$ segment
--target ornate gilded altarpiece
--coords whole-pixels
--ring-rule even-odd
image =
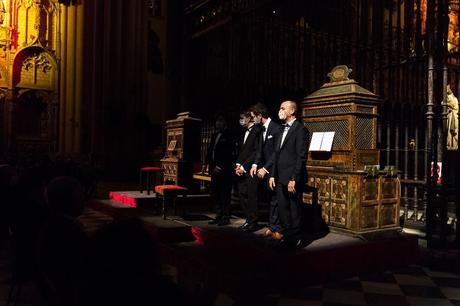
[[[57,1],[47,0],[0,0],[0,130],[1,134],[0,153],[6,154],[6,152],[26,152],[30,150],[48,153],[56,150],[58,110],[58,94],[59,74],[57,54],[59,35],[59,5]]]
[[[308,165],[308,185],[317,188],[319,204],[321,205],[323,218],[333,229],[358,235],[399,229],[400,183],[398,176],[392,171],[379,171],[379,152],[377,148],[377,107],[380,101],[376,95],[358,85],[356,81],[348,78],[351,69],[345,66],[337,66],[328,74],[330,81],[304,99],[302,106],[302,115],[306,126],[311,134],[315,132],[335,132],[331,152],[309,152]],[[308,194],[304,194],[304,201],[311,204],[312,197]]]

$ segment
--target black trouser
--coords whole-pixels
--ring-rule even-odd
[[[296,186],[296,193],[289,193],[287,186],[280,183],[276,184],[276,191],[278,203],[278,209],[281,226],[281,231],[287,238],[298,239],[302,239],[301,228],[301,216],[302,194],[300,186]]]
[[[263,195],[263,198],[265,202],[269,203],[269,208],[268,227],[273,231],[280,232],[281,228],[278,209],[278,203],[276,194],[276,190],[271,190],[269,187],[269,176],[265,175],[264,179],[261,181],[259,186],[260,190],[259,195]]]
[[[256,176],[252,177],[246,173],[240,179],[238,183],[240,202],[246,217],[246,222],[253,223],[258,221],[257,210],[257,196],[258,180]]]
[[[230,205],[231,201],[232,179],[232,173],[218,172],[220,173],[213,173],[211,179],[211,192],[212,194],[216,212],[216,219],[225,220],[230,220]]]

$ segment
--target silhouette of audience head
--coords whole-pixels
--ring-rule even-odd
[[[94,280],[98,284],[97,289],[94,293],[97,305],[152,305],[157,298],[158,291],[161,283],[160,270],[160,266],[158,256],[157,244],[146,230],[142,221],[136,219],[118,220],[100,230],[94,237],[95,241],[95,250],[93,258],[96,260],[93,271],[97,271]]]
[[[74,217],[80,216],[83,211],[84,205],[84,194],[83,189],[79,181],[74,178],[65,176],[61,176],[53,179],[47,186],[45,192],[45,198],[50,208],[53,212]]]
[[[157,246],[156,242],[145,229],[142,221],[138,219],[126,219],[120,220],[108,225],[99,231],[95,236],[100,254],[104,254],[101,259],[105,262],[101,265],[109,264],[110,270],[118,275],[124,275],[125,279],[138,280],[144,276],[152,276],[156,277],[160,274],[157,253]],[[113,271],[113,268],[118,269],[118,271]]]

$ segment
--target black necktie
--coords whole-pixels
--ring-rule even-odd
[[[267,129],[264,125],[263,127],[263,131],[264,133]]]

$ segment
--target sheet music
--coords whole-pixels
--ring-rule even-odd
[[[312,151],[319,151],[330,152],[332,148],[333,141],[335,134],[335,132],[313,132],[310,144],[309,150]]]
[[[325,132],[322,139],[321,148],[320,146],[320,151],[325,151],[330,152],[332,148],[333,141],[335,133],[336,132]]]
[[[312,151],[319,151],[321,147],[321,144],[323,136],[323,132],[313,132],[310,144],[309,150]]]

